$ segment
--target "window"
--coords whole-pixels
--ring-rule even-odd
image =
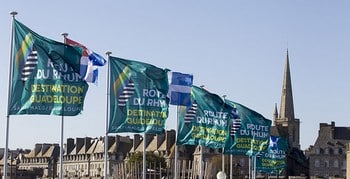
[[[329,167],[329,162],[330,161],[326,160],[324,162],[324,167],[327,168]]]
[[[315,151],[316,154],[320,154],[320,149],[318,148],[316,148]]]
[[[339,149],[337,148],[334,149],[334,154],[337,155],[339,154]]]
[[[333,167],[338,168],[339,166],[339,161],[336,159],[335,158],[333,165]]]
[[[315,159],[315,166],[316,168],[320,167],[320,163],[319,159]]]
[[[325,150],[325,154],[329,154],[329,148],[326,148]]]

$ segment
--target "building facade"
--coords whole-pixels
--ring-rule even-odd
[[[17,149],[15,150],[9,150],[8,152],[8,156],[9,154],[7,161],[8,167],[7,172],[7,176],[10,178],[16,178],[20,179],[21,178],[17,176],[22,176],[24,175],[29,176],[27,175],[31,176],[31,178],[35,177],[34,173],[28,172],[24,170],[20,170],[19,167],[20,163],[21,165],[21,160],[20,160],[23,155],[26,155],[30,153],[30,150]],[[5,175],[4,172],[4,165],[5,161],[4,156],[5,149],[4,148],[0,148],[0,175],[1,177]]]
[[[68,138],[65,146],[65,150],[63,158],[63,164],[62,173],[65,178],[81,178],[88,177],[103,178],[105,171],[105,142],[104,137],[96,138],[84,137],[86,138],[75,138],[77,139]],[[131,148],[133,144],[133,140],[128,136],[108,136],[108,163],[107,172],[110,176],[114,176],[114,166],[118,163],[123,162]],[[58,171],[60,171],[60,162],[58,162]],[[57,172],[57,177],[59,174]]]
[[[28,171],[30,173],[34,173],[38,177],[44,177],[51,178],[56,176],[57,170],[57,162],[59,155],[60,148],[58,144],[49,144],[45,143],[43,144],[35,144],[35,145],[34,149],[29,152],[31,153],[25,154],[20,154],[18,158],[19,162],[18,166],[18,170]]]
[[[350,141],[350,127],[336,127],[335,122],[331,122],[331,124],[324,123],[320,123],[320,127],[319,131],[318,136],[314,145],[312,145],[306,150],[306,154],[309,160],[309,169],[310,177],[313,178],[321,177],[346,178],[346,166],[347,168],[346,160],[347,146]]]

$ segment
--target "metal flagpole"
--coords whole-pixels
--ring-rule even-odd
[[[202,163],[203,159],[203,146],[198,147],[200,148],[200,162],[199,160],[200,167],[200,174],[199,179],[203,179],[203,167]],[[204,85],[201,85],[200,88],[204,89]]]
[[[62,179],[63,177],[63,154],[64,156],[63,149],[63,145],[64,141],[63,143],[64,129],[64,115],[62,112],[61,121],[61,126],[60,143],[60,165],[59,178]],[[66,43],[66,38],[68,35],[68,33],[61,33],[61,34],[64,38],[64,43]]]
[[[146,179],[146,135],[147,137],[146,132],[144,132],[143,141],[143,179]]]
[[[176,131],[175,140],[175,158],[174,162],[175,166],[174,179],[177,179],[177,172],[178,166],[177,168],[178,162],[178,146],[176,145],[177,137],[177,132],[179,131]],[[175,127],[178,127],[179,123],[179,106],[177,106],[177,126]]]
[[[8,166],[7,162],[8,154],[8,148],[9,132],[9,128],[10,110],[10,95],[12,87],[12,82],[11,80],[13,72],[12,70],[13,68],[13,59],[12,61],[13,53],[13,48],[14,30],[14,21],[15,17],[18,13],[15,11],[10,12],[10,15],[11,13],[13,19],[12,21],[11,30],[10,49],[10,61],[9,78],[8,97],[7,115],[6,126],[5,143],[4,158],[3,156],[4,162],[4,179],[7,179]]]
[[[62,179],[63,179],[63,141],[64,125],[64,117],[62,113],[61,120],[61,127],[60,142],[60,169],[59,178]]]
[[[108,128],[109,110],[109,100],[110,82],[110,77],[109,79],[110,73],[110,60],[109,58],[112,53],[113,52],[108,51],[104,54],[106,54],[108,60],[107,65],[108,65],[107,70],[107,83],[106,81],[107,89],[106,95],[107,94],[106,114],[106,118],[105,141],[105,148],[104,169],[104,173],[105,179],[108,179],[108,145]]]
[[[224,147],[222,147],[222,172],[225,173],[225,160],[224,151]],[[222,96],[224,101],[225,101],[226,95],[224,95]],[[229,127],[229,126],[230,125],[226,126]],[[228,125],[228,122],[227,123]]]
[[[251,165],[251,156],[249,156],[249,179],[251,179],[251,172],[252,174]]]
[[[233,156],[234,155],[230,154],[230,179],[232,179],[233,175],[233,169],[232,165],[233,161]]]
[[[255,179],[255,156],[252,156],[252,179]]]
[[[255,155],[253,159],[253,179],[257,178],[256,177],[256,159],[257,155]]]
[[[202,163],[203,159],[203,146],[199,146],[200,150],[200,159],[199,163],[200,167],[200,172],[199,179],[203,179],[203,167]]]
[[[222,172],[225,173],[225,163],[224,150],[224,146],[222,149]]]

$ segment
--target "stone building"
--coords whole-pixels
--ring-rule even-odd
[[[36,176],[34,172],[30,173],[27,172],[19,169],[20,161],[21,156],[26,155],[30,153],[30,150],[24,149],[18,149],[14,150],[9,150],[8,153],[7,165],[8,164],[7,176],[10,178],[24,179],[30,177]],[[5,150],[4,148],[0,148],[0,177],[4,176],[4,154]]]
[[[62,172],[64,177],[70,177],[68,178],[76,177],[80,178],[87,177],[95,177],[99,178],[104,176],[104,171],[105,146],[104,137],[96,138],[84,137],[86,138],[75,138],[77,139],[68,138],[65,146],[65,150],[63,158],[63,167]],[[114,166],[119,162],[123,162],[127,154],[131,149],[134,141],[127,136],[108,136],[108,171],[109,175],[114,175]],[[58,172],[60,169],[60,162],[58,162]]]
[[[44,143],[42,144],[35,144],[35,147],[29,153],[25,154],[21,153],[18,157],[18,170],[22,171],[26,171],[25,175],[29,176],[33,176],[34,175],[37,177],[51,178],[56,176],[57,170],[57,162],[59,155],[60,148],[58,144],[52,144]]]
[[[143,140],[143,137],[139,134],[134,134],[133,142],[133,146],[129,152],[130,153],[139,152],[143,152],[143,146],[145,141],[146,143],[146,152],[152,152],[157,155],[164,157],[168,164],[169,162],[170,164],[170,160],[174,158],[174,150],[176,133],[175,130],[164,131],[166,133],[157,135],[151,134],[147,134],[146,136],[146,140]]]
[[[349,142],[346,146],[346,176],[350,176],[350,144]]]
[[[319,131],[318,136],[314,145],[312,145],[306,150],[306,154],[309,160],[309,172],[311,178],[323,177],[340,178],[346,178],[346,157],[347,149],[346,147],[350,141],[350,127],[336,127],[334,122],[332,120],[331,124],[324,123],[320,123],[320,127]]]

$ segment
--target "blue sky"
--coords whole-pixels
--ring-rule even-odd
[[[0,125],[0,147],[5,147],[5,138],[7,102],[11,18],[9,12],[14,10],[19,13],[16,18],[36,32],[46,37],[63,42],[62,32],[68,32],[70,38],[79,42],[102,55],[108,50],[115,56],[144,62],[175,71],[194,74],[194,85],[205,85],[208,90],[250,107],[268,118],[272,120],[275,102],[279,107],[287,47],[289,52],[294,100],[295,114],[301,121],[301,144],[302,150],[315,143],[320,123],[328,123],[335,121],[336,126],[350,126],[349,102],[350,96],[349,71],[350,59],[349,47],[350,37],[350,2],[343,0],[336,1],[316,0],[305,1],[301,0],[285,1],[268,0],[264,1],[212,1],[208,0],[198,1],[119,1],[114,0],[102,1],[47,1],[39,0],[29,3],[15,0],[2,3],[0,9],[0,65],[4,68],[0,72],[0,95],[3,101],[0,105],[0,115],[3,119]],[[106,107],[106,68],[101,68],[98,86],[91,85],[86,98],[83,113],[77,117],[65,117],[64,137],[97,137],[105,135]],[[60,117],[56,116],[23,115],[10,117],[10,129],[9,148],[33,148],[36,143],[60,143]],[[168,129],[175,128],[176,114],[172,106],[167,124]]]

